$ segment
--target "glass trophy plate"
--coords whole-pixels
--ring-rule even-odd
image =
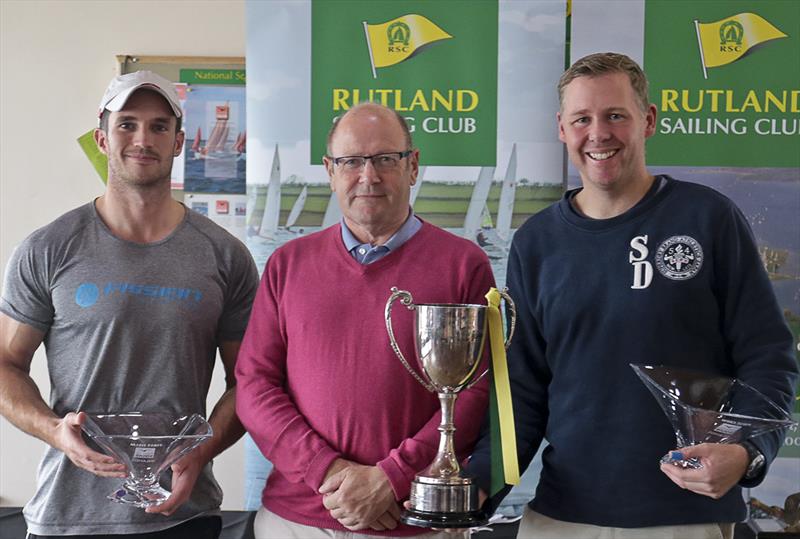
[[[213,436],[212,428],[200,414],[183,416],[161,413],[126,412],[105,414],[89,414],[82,428],[86,435],[107,453],[126,465],[128,475],[123,485],[107,497],[113,501],[142,508],[163,503],[172,494],[159,485],[159,478],[162,472],[181,457]]]
[[[752,387],[736,379],[693,370],[664,366],[630,365],[657,401],[668,418],[676,436],[678,448],[704,443],[735,443],[773,431],[791,426],[794,422],[789,414],[768,398]],[[685,459],[680,451],[671,451],[661,459],[661,463],[669,463],[686,468],[701,468],[702,464],[695,458]]]

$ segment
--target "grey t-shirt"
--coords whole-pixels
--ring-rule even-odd
[[[259,279],[252,257],[242,243],[210,220],[190,210],[171,236],[153,244],[137,244],[113,237],[91,203],[67,213],[29,236],[15,251],[8,263],[0,310],[16,320],[46,332],[44,340],[51,383],[50,404],[59,417],[69,412],[160,411],[181,414],[199,413],[206,416],[206,398],[220,341],[242,339]],[[49,447],[39,467],[36,494],[23,510],[30,532],[39,535],[144,533],[167,528],[199,514],[217,510],[223,495],[212,475],[210,463],[198,479],[190,499],[170,517],[145,513],[142,509],[115,503],[105,498],[122,482],[117,478],[101,478],[76,467],[60,452]]]

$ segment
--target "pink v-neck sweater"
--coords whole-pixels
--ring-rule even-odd
[[[359,265],[344,248],[339,225],[290,242],[277,250],[267,262],[237,362],[237,413],[263,453],[275,465],[262,496],[262,505],[279,516],[304,525],[344,530],[322,505],[322,497],[317,492],[330,465],[337,456],[378,467],[387,475],[398,501],[407,497],[413,476],[432,462],[438,448],[440,412],[437,396],[427,391],[407,372],[390,347],[384,320],[384,308],[392,287],[411,292],[415,303],[486,303],[484,295],[494,283],[488,258],[476,245],[425,222],[419,232],[400,247],[372,265]],[[487,404],[487,385],[485,380],[458,396],[455,415],[457,451],[462,459],[475,443]],[[393,310],[393,328],[400,347],[410,364],[417,366],[412,327],[414,314],[396,301]],[[404,526],[377,535],[417,535],[421,529]]]

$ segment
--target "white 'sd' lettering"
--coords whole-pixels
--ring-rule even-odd
[[[631,251],[629,253],[629,261],[632,265],[634,269],[633,281],[631,289],[646,289],[651,284],[653,276],[653,265],[646,259],[649,253],[647,246],[648,235],[634,237],[630,242]]]

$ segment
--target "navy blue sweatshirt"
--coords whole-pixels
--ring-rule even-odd
[[[659,470],[659,458],[676,445],[674,432],[660,406],[630,368],[629,363],[678,366],[737,377],[789,410],[798,371],[792,348],[793,339],[781,313],[746,219],[730,200],[710,188],[661,176],[643,200],[620,216],[596,221],[578,214],[569,201],[574,192],[567,192],[562,200],[530,218],[513,236],[506,283],[518,309],[517,331],[508,352],[520,467],[526,468],[544,439],[543,470],[531,508],[554,519],[605,526],[626,527],[741,521],[747,513],[738,485],[717,501],[680,488]],[[481,438],[468,467],[486,491],[489,485],[490,443],[488,435]],[[779,449],[783,433],[775,432],[752,439],[771,462]],[[507,490],[490,503],[495,507]],[[760,483],[763,473],[748,485]]]

